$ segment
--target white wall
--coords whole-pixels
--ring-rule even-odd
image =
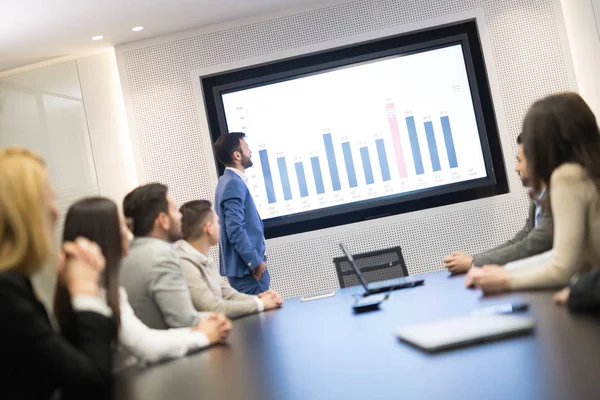
[[[56,194],[56,201],[61,214],[59,222],[61,226],[65,212],[73,201],[81,197],[99,195],[96,175],[88,133],[76,62],[70,61],[0,79],[0,146],[20,145],[34,150],[43,157],[47,165],[51,182]],[[35,279],[42,297],[47,303],[52,297],[55,278],[54,270],[47,268]],[[57,232],[57,243],[61,233]]]
[[[401,245],[410,274],[440,270],[442,256],[453,250],[479,252],[506,239],[522,226],[529,201],[512,171],[516,146],[515,139],[528,106],[540,97],[554,92],[575,89],[573,72],[559,0],[451,0],[436,2],[425,0],[406,2],[391,0],[357,0],[247,19],[117,47],[116,51],[138,170],[144,181],[166,182],[178,203],[199,198],[214,198],[215,166],[202,104],[194,93],[198,71],[217,71],[317,51],[421,28],[462,18],[478,18],[512,193],[507,195],[307,233],[269,240],[267,244],[273,287],[287,297],[338,287],[332,258],[342,255],[337,244],[343,240],[353,252],[361,252]]]
[[[595,18],[599,36],[600,34],[600,0],[592,0],[593,5],[594,9]]]
[[[577,82],[578,91],[590,106],[600,120],[600,18],[600,0],[561,0],[562,7],[575,74]]]
[[[138,179],[131,144],[119,76],[114,52],[111,51],[77,60],[79,79],[85,107],[90,140],[95,164],[100,195],[113,199],[121,207],[122,199],[127,193],[138,185]]]
[[[137,179],[114,52],[112,51],[84,58],[52,64],[45,63],[43,67],[31,66],[19,69],[18,74],[4,73],[0,79],[0,146],[20,145],[36,151],[45,159],[56,195],[61,217],[58,224],[57,237],[58,243],[65,213],[72,203],[83,197],[101,195],[111,198],[120,204],[126,192],[137,185]],[[48,304],[53,295],[55,275],[51,268],[47,268],[35,281],[44,301]]]

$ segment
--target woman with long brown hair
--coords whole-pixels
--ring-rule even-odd
[[[118,352],[117,368],[139,363],[153,362],[164,359],[181,357],[190,351],[204,347],[224,340],[230,327],[230,322],[216,316],[201,319],[197,327],[165,330],[150,329],[136,317],[128,301],[126,293],[119,285],[119,265],[121,258],[127,254],[128,248],[127,228],[124,221],[120,218],[117,206],[112,200],[100,197],[81,199],[71,206],[67,214],[62,238],[66,243],[76,237],[84,237],[98,243],[106,260],[106,267],[100,283],[107,304],[112,310],[115,321],[113,335],[113,342]],[[66,289],[62,282],[58,282],[55,300],[54,310],[61,329],[68,334],[73,326],[73,314],[72,305]]]
[[[43,304],[37,298],[31,278],[55,258],[53,233],[58,213],[44,163],[37,155],[24,148],[0,149],[0,353],[1,399],[106,398],[110,395],[111,371],[111,334],[113,330],[111,311],[99,297],[99,276],[104,267],[104,260],[97,245],[85,239],[73,237],[73,241],[65,242],[59,255],[59,278],[66,289],[66,294],[73,305],[73,329],[68,339],[54,331]]]
[[[583,99],[576,93],[563,93],[547,97],[534,103],[525,117],[522,133],[523,144],[533,191],[538,191],[545,184],[550,198],[543,206],[552,210],[554,221],[553,253],[550,261],[539,265],[507,271],[499,266],[486,266],[470,270],[466,278],[466,285],[481,288],[485,293],[512,290],[542,288],[557,288],[568,284],[573,276],[600,266],[600,132],[595,116]]]

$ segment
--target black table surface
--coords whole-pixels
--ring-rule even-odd
[[[362,287],[340,289],[333,297],[305,302],[295,299],[287,299],[282,309],[235,320],[228,344],[210,348],[181,359],[118,374],[115,386],[115,399],[161,399],[183,400],[188,399],[401,399],[600,399],[600,318],[588,315],[572,315],[564,308],[552,304],[552,292],[528,292],[483,298],[480,291],[464,289],[463,277],[450,277],[446,271],[424,275],[424,286],[394,291],[379,311],[354,315],[350,308],[354,300],[353,294],[362,293]],[[462,315],[482,306],[507,303],[518,299],[525,300],[530,306],[527,312],[536,322],[534,334],[433,354],[428,354],[399,341],[394,333],[402,325]]]

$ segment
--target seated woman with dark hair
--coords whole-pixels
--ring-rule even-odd
[[[553,247],[550,260],[530,267],[508,270],[494,266],[485,266],[480,269],[471,269],[466,278],[465,285],[480,288],[486,293],[539,288],[557,288],[567,285],[572,277],[600,266],[600,133],[595,116],[583,99],[575,93],[564,93],[550,96],[536,102],[527,113],[523,124],[522,137],[525,155],[528,163],[529,176],[534,192],[538,192],[542,186],[546,186],[549,194],[542,207],[551,209],[554,220]]]
[[[43,304],[39,301],[30,279],[49,263],[53,263],[54,230],[58,214],[53,193],[43,161],[36,155],[23,148],[0,149],[0,399],[105,399],[110,397],[111,381],[111,334],[114,329],[111,311],[99,297],[99,277],[106,264],[98,246],[85,239],[74,237],[63,245],[59,258],[58,273],[67,297],[72,305],[72,328],[67,339],[54,330]]]
[[[118,367],[123,367],[138,363],[154,362],[159,360],[182,357],[190,351],[223,341],[228,333],[229,322],[217,316],[201,319],[196,327],[165,330],[152,329],[143,324],[136,316],[128,301],[126,291],[119,287],[119,265],[121,258],[128,252],[128,231],[115,203],[109,199],[97,197],[84,199],[71,206],[67,214],[63,236],[64,241],[68,241],[75,237],[84,237],[98,243],[106,260],[106,269],[101,280],[102,294],[113,313],[115,321],[112,339],[118,350]],[[55,313],[62,330],[68,335],[73,326],[73,312],[72,305],[65,286],[58,281],[55,302]]]

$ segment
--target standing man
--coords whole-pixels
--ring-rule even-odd
[[[485,252],[472,256],[462,252],[454,252],[443,259],[444,267],[454,274],[467,272],[473,266],[479,267],[487,264],[504,265],[510,262],[527,258],[551,250],[553,245],[553,222],[552,215],[548,212],[544,212],[541,205],[546,199],[546,187],[530,201],[529,216],[523,228],[511,239]],[[515,169],[521,180],[524,187],[528,187],[529,183],[527,164],[520,135],[516,138],[518,146]]]
[[[245,173],[246,169],[252,167],[251,154],[246,141],[244,133],[234,132],[220,136],[215,143],[215,153],[217,158],[226,168],[223,175],[219,179],[215,196],[215,208],[220,220],[220,273],[227,277],[232,287],[243,293],[257,295],[269,289],[270,277],[267,268],[265,253],[266,247],[264,236],[264,227],[246,183],[248,179]]]

